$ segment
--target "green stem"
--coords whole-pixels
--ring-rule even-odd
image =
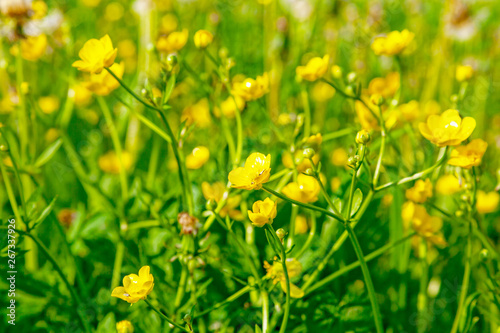
[[[328,141],[336,139],[341,137],[346,136],[354,132],[355,130],[352,128],[346,128],[335,132],[329,133],[322,136],[323,140],[322,141],[323,143]]]
[[[302,85],[301,94],[302,101],[304,112],[304,138],[308,138],[310,136],[311,130],[311,112],[310,108],[308,95],[307,92],[303,86]]]
[[[145,299],[145,302],[157,313],[170,324],[185,332],[191,333],[192,331],[191,329],[191,331],[174,322],[174,321],[169,318],[158,309],[147,299]]]
[[[11,206],[13,212],[15,217],[16,217],[16,221],[20,221],[21,225],[26,227],[28,226],[24,223],[19,211],[18,206],[12,185],[8,176],[7,171],[4,165],[3,159],[0,158],[0,167],[3,179],[7,193]]]
[[[269,319],[269,295],[267,291],[262,289],[261,293],[262,301],[262,332],[265,333],[267,332],[268,325]]]
[[[200,317],[227,304],[232,302],[248,292],[252,290],[252,286],[245,286],[245,287],[241,289],[232,295],[230,296],[225,300],[221,302],[217,303],[210,308],[198,313],[193,316],[193,319]]]
[[[121,271],[125,249],[125,245],[123,241],[121,239],[117,245],[113,269],[111,284],[111,289],[112,289],[118,286],[120,282],[121,275]],[[116,304],[117,300],[117,298],[112,298],[111,303],[112,305]]]
[[[427,241],[425,238],[421,238],[419,246],[419,253],[421,264],[421,271],[420,281],[419,292],[417,300],[417,309],[419,313],[419,318],[426,318],[427,312],[427,297],[428,275],[427,252]],[[418,328],[418,332],[425,332],[427,327],[426,326],[426,319],[419,321]]]

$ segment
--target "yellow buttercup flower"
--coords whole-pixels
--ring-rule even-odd
[[[307,158],[304,157],[303,150],[298,150],[292,155],[288,150],[282,156],[282,162],[284,166],[290,169],[296,168],[299,172],[304,172],[308,169],[312,167],[311,161]],[[315,164],[319,163],[320,157],[319,153],[317,153],[311,158]]]
[[[483,156],[488,146],[487,142],[481,139],[474,139],[469,144],[455,148],[451,153],[450,159],[448,161],[448,165],[458,166],[464,168],[469,169],[473,166],[477,166],[480,165]]]
[[[194,38],[194,43],[197,48],[205,49],[203,48],[205,48],[212,43],[213,39],[213,37],[212,33],[206,30],[199,30],[195,33]]]
[[[448,175],[444,175],[439,178],[436,184],[436,192],[443,195],[452,195],[460,191],[461,190],[461,186],[459,180],[456,176],[449,174]]]
[[[77,84],[72,87],[71,96],[69,97],[73,97],[75,105],[80,107],[84,107],[88,105],[91,102],[92,98],[92,92],[86,88],[83,84]]]
[[[114,174],[119,174],[120,170],[120,166],[118,157],[115,151],[110,151],[105,154],[99,157],[98,162],[99,168],[103,171],[107,173]],[[125,170],[130,170],[133,161],[132,156],[128,151],[122,151],[122,160]]]
[[[487,193],[483,191],[479,190],[478,192],[477,190],[476,203],[476,208],[479,213],[484,214],[490,213],[495,211],[497,208],[499,204],[500,200],[500,194],[497,192],[491,192]]]
[[[420,236],[425,238],[430,242],[437,245],[446,245],[446,242],[441,231],[442,225],[442,219],[428,214],[424,206],[419,205],[409,201],[403,205],[402,216],[404,222],[407,228],[411,226]]]
[[[385,36],[375,38],[371,46],[372,49],[376,55],[381,55],[390,56],[399,54],[403,52],[412,41],[414,38],[414,34],[406,29],[402,31],[393,31]]]
[[[208,148],[203,146],[198,146],[192,150],[191,154],[189,154],[186,158],[186,167],[189,169],[198,169],[202,167],[209,159],[210,155],[210,152]]]
[[[419,126],[420,131],[423,136],[439,147],[450,146],[457,146],[471,135],[476,125],[474,118],[470,117],[461,118],[457,110],[450,109],[439,115],[433,115],[429,116],[426,123],[420,123]]]
[[[310,59],[306,66],[298,66],[296,69],[296,74],[305,80],[310,81],[315,81],[324,76],[328,69],[329,55],[325,55],[323,58],[317,57]]]
[[[116,322],[116,327],[117,333],[132,333],[134,332],[134,328],[131,322],[127,320],[124,320],[117,323]]]
[[[35,61],[41,58],[45,53],[48,44],[47,40],[47,36],[45,34],[41,34],[38,36],[27,36],[25,39],[21,40],[21,54],[24,59],[31,61]]]
[[[265,94],[269,92],[269,78],[266,72],[262,76],[258,76],[255,80],[251,78],[248,78],[241,82],[235,83],[233,85],[233,94],[240,97],[246,101],[250,101],[255,100],[261,97]]]
[[[330,187],[332,191],[333,192],[337,192],[341,186],[342,185],[342,181],[340,177],[333,177],[330,182]]]
[[[196,103],[185,108],[182,112],[181,121],[186,121],[188,125],[194,124],[201,128],[205,128],[210,126],[211,122],[209,107],[209,103],[207,98],[204,98]]]
[[[173,32],[166,36],[160,36],[156,44],[156,47],[159,52],[170,53],[178,51],[184,47],[187,42],[189,34],[187,29],[183,29],[182,31],[178,32]]]
[[[428,198],[432,197],[432,193],[433,187],[431,181],[428,179],[424,180],[426,181],[419,179],[412,188],[406,190],[406,198],[416,203],[424,203]]]
[[[308,224],[307,219],[304,215],[300,214],[296,216],[295,223],[295,233],[298,234],[306,234],[309,228]]]
[[[264,267],[266,270],[266,278],[272,279],[274,284],[279,283],[283,291],[286,292],[286,279],[284,274],[283,265],[275,261],[271,266],[266,260],[264,263]],[[285,262],[289,279],[291,279],[300,275],[302,271],[302,266],[299,261],[294,258],[288,258]],[[294,284],[290,282],[290,297],[295,298],[300,298],[304,296],[304,291]]]
[[[33,12],[31,19],[32,19],[36,20],[41,19],[46,16],[48,10],[47,3],[46,5],[45,1],[33,1],[31,4]]]
[[[294,200],[305,203],[309,203],[314,202],[318,200],[318,195],[320,191],[320,185],[316,179],[310,176],[303,174],[298,174],[296,182],[292,182],[288,184],[283,188],[282,193],[288,197]]]
[[[272,224],[274,219],[277,214],[277,202],[274,201],[268,198],[263,201],[261,200],[255,201],[252,207],[252,210],[248,210],[248,216],[253,225],[258,227],[262,227],[266,224]]]
[[[380,94],[382,97],[387,98],[392,97],[399,90],[400,86],[400,76],[399,72],[390,72],[384,77],[377,77],[371,80],[368,86],[367,96],[368,95],[370,96],[376,94]]]
[[[415,100],[413,100],[405,104],[401,104],[397,107],[402,116],[406,121],[411,122],[419,118],[420,112],[419,102]]]
[[[362,102],[356,100],[355,105],[355,110],[359,121],[363,129],[365,129],[369,131],[374,130],[379,130],[380,128],[377,118],[373,114]],[[369,101],[364,101],[372,110],[377,107]]]
[[[228,178],[231,184],[231,187],[236,188],[249,190],[256,189],[260,189],[264,183],[265,183],[269,180],[271,168],[270,169],[271,159],[270,153],[266,156],[260,153],[252,153],[246,160],[244,167],[240,167],[230,172]]]
[[[79,54],[80,60],[75,61],[72,66],[77,68],[78,70],[97,74],[101,73],[104,67],[111,67],[113,64],[117,54],[117,49],[113,47],[112,42],[109,36],[107,35],[98,40],[96,39],[91,39],[85,43]]]
[[[325,102],[329,100],[335,96],[336,90],[329,84],[325,82],[321,81],[315,83],[313,87],[312,86],[311,96],[314,101],[319,102]]]
[[[48,114],[50,114],[58,110],[60,106],[60,102],[58,97],[54,96],[47,96],[43,97],[40,97],[38,101],[39,106],[43,113]]]
[[[120,86],[120,83],[107,71],[103,71],[98,74],[91,74],[88,82],[82,82],[83,87],[91,91],[97,95],[102,96],[106,96],[110,94],[114,90]],[[123,63],[114,63],[110,68],[113,73],[120,79],[123,77],[124,69]]]
[[[333,165],[338,166],[346,166],[349,157],[347,151],[343,148],[341,147],[334,150],[333,151],[331,157],[331,161]]]
[[[472,67],[468,65],[458,65],[456,69],[456,80],[460,82],[466,81],[473,77],[474,71]]]
[[[215,106],[214,110],[214,114],[218,117],[220,116],[220,111],[227,118],[231,119],[235,117],[235,114],[237,111],[240,112],[245,108],[246,103],[244,99],[239,96],[235,95],[236,96],[229,96],[227,99],[220,103],[220,108]]]
[[[123,286],[117,287],[113,290],[111,296],[119,298],[128,302],[132,304],[142,299],[144,299],[150,294],[153,289],[154,285],[154,279],[152,274],[150,274],[150,266],[143,266],[139,271],[139,275],[133,274],[128,275],[123,278]]]
[[[219,215],[224,219],[228,214],[231,219],[238,220],[238,221],[243,219],[243,215],[241,211],[237,209],[241,202],[241,195],[235,195],[227,197],[226,185],[221,182],[217,182],[210,184],[207,182],[202,182],[202,193],[206,200],[214,200],[218,204],[226,196],[226,203],[219,212]]]

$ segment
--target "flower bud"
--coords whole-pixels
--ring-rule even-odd
[[[313,169],[309,168],[304,171],[305,174],[310,176],[314,176],[315,172],[314,173]]]
[[[345,92],[346,94],[350,96],[354,96],[354,91],[355,91],[353,87],[350,85],[346,87]]]
[[[385,101],[385,99],[379,94],[373,94],[372,96],[371,94],[370,100],[374,105],[381,106]]]
[[[458,100],[458,96],[457,94],[453,94],[450,98],[450,100],[452,103],[456,103]]]
[[[124,320],[117,323],[116,322],[116,327],[117,333],[132,333],[134,332],[134,328],[131,322],[127,320]]]
[[[315,154],[316,153],[314,149],[312,148],[306,148],[305,150],[304,148],[303,154],[304,158],[311,159]]]
[[[357,144],[361,144],[365,145],[369,143],[371,139],[371,137],[368,131],[364,129],[363,129],[357,133],[355,140]]]
[[[336,65],[333,65],[331,69],[332,76],[337,79],[340,79],[342,76],[342,70],[340,66]]]
[[[280,229],[276,230],[276,233],[279,239],[282,240],[283,240],[284,236],[285,238],[286,233],[284,229],[282,228],[278,228]]]
[[[171,54],[167,56],[166,61],[167,69],[168,71],[172,71],[174,67],[178,64],[178,59],[176,55],[175,54]]]
[[[349,83],[353,83],[357,78],[357,74],[354,72],[350,72],[347,76],[347,80]]]
[[[482,249],[479,254],[479,257],[481,261],[486,262],[489,258],[489,253],[487,249]]]
[[[213,37],[212,33],[206,30],[199,30],[195,33],[194,38],[194,43],[197,48],[203,49],[210,45],[213,41]]]

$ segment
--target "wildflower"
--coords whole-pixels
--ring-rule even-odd
[[[143,266],[139,271],[139,275],[133,274],[128,275],[123,278],[123,286],[117,287],[113,290],[111,296],[119,298],[126,301],[131,304],[135,303],[141,299],[145,299],[149,295],[153,289],[154,285],[154,279],[152,274],[150,274],[150,266]]]
[[[419,102],[415,100],[413,100],[405,104],[399,104],[398,109],[401,114],[401,115],[406,121],[411,122],[415,120],[419,117],[420,111]]]
[[[274,219],[277,214],[277,202],[274,201],[268,198],[267,197],[264,201],[260,200],[256,201],[252,206],[252,210],[248,210],[248,215],[253,225],[258,227],[262,227],[266,224],[272,224]]]
[[[79,54],[80,60],[75,61],[72,66],[77,68],[78,70],[97,74],[101,73],[104,67],[111,67],[113,64],[117,54],[117,49],[113,47],[112,42],[109,36],[107,35],[98,40],[96,39],[91,39],[85,43]]]
[[[209,103],[207,98],[203,98],[196,103],[185,108],[182,112],[181,121],[186,121],[188,125],[195,123],[198,127],[203,128],[210,126],[211,122],[209,107]]]
[[[304,215],[300,214],[296,216],[295,223],[295,233],[298,234],[303,234],[307,233],[308,229],[309,229],[307,219]]]
[[[342,179],[341,181],[340,177],[333,177],[330,182],[330,187],[332,191],[333,192],[337,192],[340,187],[342,184]]]
[[[372,79],[369,84],[367,94],[369,95],[380,94],[382,97],[387,98],[394,96],[397,91],[399,90],[400,86],[400,74],[397,72],[390,72],[384,77],[377,77]]]
[[[44,139],[49,143],[51,143],[55,141],[55,140],[59,138],[60,134],[59,130],[55,128],[49,128],[45,134]]]
[[[455,175],[447,174],[449,175],[444,175],[439,178],[436,183],[436,192],[443,195],[452,195],[460,191],[461,187],[458,179]]]
[[[382,199],[382,203],[384,207],[390,207],[393,202],[394,196],[390,193],[387,194],[386,193]]]
[[[105,154],[99,157],[98,162],[99,168],[103,171],[107,173],[114,174],[119,174],[120,170],[120,163],[117,155],[114,151],[110,151]],[[125,170],[130,170],[132,163],[132,157],[130,153],[126,151],[122,151],[122,162]]]
[[[256,189],[260,189],[264,183],[265,183],[269,180],[271,168],[270,169],[271,159],[270,153],[266,156],[260,153],[252,153],[246,160],[244,167],[240,167],[230,172],[228,178],[231,183],[231,187],[249,190]]]
[[[88,105],[91,101],[92,97],[92,92],[86,88],[83,84],[75,84],[71,89],[70,93],[74,100],[75,105],[80,107],[84,107]]]
[[[345,166],[347,163],[349,157],[347,151],[343,148],[341,147],[334,150],[333,151],[331,157],[331,161],[333,165],[338,166]]]
[[[490,213],[495,211],[497,208],[500,201],[500,194],[497,192],[491,192],[487,193],[483,191],[479,190],[478,192],[477,190],[476,204],[476,208],[479,213],[484,214]]]
[[[403,205],[402,212],[402,217],[404,222],[407,227],[411,226],[419,235],[435,245],[446,245],[446,242],[441,231],[442,225],[442,219],[438,217],[430,216],[427,212],[424,206],[419,205],[409,201]]]
[[[46,5],[45,1],[33,1],[31,5],[32,5],[32,9],[33,13],[31,17],[31,19],[37,20],[41,19],[46,16],[48,8],[47,3]]]
[[[120,86],[120,83],[107,71],[103,71],[98,74],[91,74],[89,81],[82,83],[83,87],[91,91],[97,95],[102,96],[106,96],[110,94],[114,90]],[[123,63],[118,64],[116,63],[109,68],[120,80],[123,76],[124,71],[124,67]]]
[[[193,149],[191,153],[186,158],[186,167],[189,169],[198,169],[202,167],[209,159],[210,155],[210,152],[208,148],[203,146],[198,146]]]
[[[70,227],[77,218],[78,217],[78,213],[76,210],[68,208],[63,208],[65,209],[61,209],[57,215],[58,220],[62,225],[66,227]]]
[[[406,29],[402,31],[393,31],[385,36],[375,38],[371,46],[372,49],[376,55],[381,55],[390,56],[399,54],[403,52],[408,46],[414,38],[414,34]]]
[[[368,131],[364,129],[363,129],[357,133],[355,140],[357,144],[361,144],[365,145],[369,143],[371,139],[370,135]]]
[[[302,150],[297,150],[293,155],[287,150],[282,156],[282,162],[284,166],[290,169],[296,168],[300,172],[304,172],[308,169],[312,167],[311,161],[307,158],[304,157]],[[311,157],[312,161],[316,164],[319,162],[320,156],[318,152]]]
[[[336,90],[329,84],[325,82],[320,81],[316,83],[315,83],[313,87],[312,86],[311,96],[314,101],[321,103],[321,102],[325,102],[329,100],[335,96]]]
[[[312,135],[305,139],[304,140],[306,145],[316,150],[319,150],[321,144],[323,139],[321,133],[317,133],[317,134]]]
[[[440,147],[449,146],[454,146],[458,145],[469,137],[475,128],[477,122],[471,117],[466,117],[462,120],[457,110],[450,109],[439,115],[433,115],[429,116],[426,123],[420,123],[419,128],[422,135],[433,143]]]
[[[198,230],[201,226],[198,219],[190,215],[189,213],[185,212],[180,212],[177,217],[178,221],[181,226],[181,234],[191,234],[196,235],[198,231]]]
[[[248,78],[241,82],[233,84],[233,93],[241,98],[246,101],[250,101],[255,100],[261,97],[265,94],[269,92],[269,78],[266,72],[262,76],[258,76],[255,80],[251,78]]]
[[[480,139],[474,139],[469,144],[455,148],[451,153],[450,159],[448,160],[448,164],[464,168],[469,169],[473,166],[478,166],[481,162],[483,156],[487,148],[488,144],[484,140]]]
[[[168,34],[176,30],[178,26],[178,21],[177,17],[173,14],[171,13],[167,13],[169,14],[164,15],[161,19],[160,31],[165,34]]]
[[[296,182],[292,182],[288,184],[283,188],[282,193],[288,197],[294,200],[305,203],[309,203],[314,202],[318,200],[318,195],[320,191],[320,185],[316,179],[310,176],[303,174],[298,174]]]
[[[342,76],[343,72],[341,67],[337,65],[333,65],[331,68],[331,72],[333,77],[337,79],[340,79]]]
[[[241,202],[241,195],[227,196],[226,187],[222,182],[217,182],[210,184],[207,182],[202,182],[202,192],[206,200],[213,200],[218,204],[223,198],[227,198],[225,204],[219,212],[219,215],[224,219],[228,214],[231,219],[238,220],[243,220],[243,215],[241,211],[237,209]]]
[[[27,36],[25,39],[21,40],[21,54],[23,58],[29,61],[35,61],[41,58],[45,53],[48,44],[47,41],[47,37],[45,34],[41,34],[37,36]]]
[[[183,29],[182,31],[178,32],[173,32],[166,36],[160,36],[156,44],[156,47],[159,52],[168,53],[172,53],[178,51],[184,47],[187,42],[189,33],[187,29]]]
[[[206,30],[199,30],[195,33],[194,38],[194,43],[197,48],[203,49],[210,45],[213,41],[213,37],[212,33]]]
[[[474,71],[472,67],[468,65],[458,65],[456,69],[456,74],[455,76],[457,81],[460,82],[468,81],[473,75],[474,73]]]
[[[310,81],[315,81],[324,76],[328,69],[329,55],[325,55],[323,58],[317,57],[310,59],[306,66],[298,66],[296,69],[296,74],[305,80]]]
[[[134,332],[134,328],[131,322],[127,320],[124,320],[117,323],[116,322],[116,327],[117,333],[132,333]]]
[[[245,100],[239,96],[234,95],[236,96],[230,96],[220,104],[220,108],[216,107],[214,109],[214,113],[218,118],[220,115],[220,110],[226,118],[233,119],[235,116],[236,111],[241,112],[245,107]]]
[[[355,110],[362,128],[368,131],[375,130],[379,130],[380,128],[377,118],[373,114],[362,102],[356,100],[355,105]],[[375,107],[370,101],[365,103],[373,110]]]
[[[426,181],[420,179],[415,183],[414,187],[411,188],[406,190],[406,198],[416,203],[424,203],[428,198],[432,197],[432,188],[433,190],[432,184],[429,179],[424,180]]]
[[[264,263],[264,267],[266,270],[266,278],[272,279],[274,284],[280,283],[282,290],[286,293],[286,279],[284,274],[283,265],[275,261],[271,266],[266,260]],[[294,258],[288,258],[285,263],[289,279],[291,279],[300,275],[302,270],[302,266],[299,261]],[[300,298],[304,296],[304,291],[294,284],[290,282],[290,297],[295,298]]]
[[[40,97],[38,101],[39,106],[43,113],[48,114],[50,114],[59,109],[60,105],[60,103],[59,99],[55,96],[47,96],[43,97]]]

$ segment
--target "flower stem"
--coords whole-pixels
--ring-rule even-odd
[[[145,302],[157,313],[170,324],[183,331],[186,332],[190,333],[194,331],[191,330],[191,331],[174,322],[174,321],[169,318],[158,309],[147,299],[145,299]]]

